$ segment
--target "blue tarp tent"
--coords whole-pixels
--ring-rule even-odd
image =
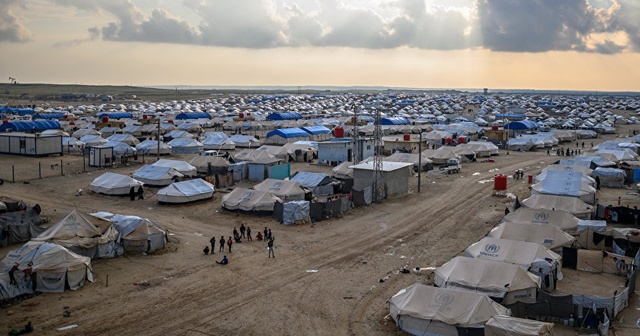
[[[495,118],[500,118],[517,119],[524,119],[527,117],[523,114],[496,114]]]
[[[131,113],[127,112],[112,112],[110,113],[102,113],[98,115],[98,118],[101,119],[105,116],[109,117],[111,119],[119,119],[128,118],[132,119],[133,117],[133,115]]]
[[[299,113],[291,112],[276,112],[278,113],[273,113],[268,115],[265,120],[294,120],[301,119],[302,117]]]
[[[33,121],[29,122],[24,121],[16,122],[5,123],[0,125],[0,132],[6,132],[8,129],[14,132],[37,131],[42,131],[50,129],[60,129],[61,127],[58,121],[48,120],[41,120],[37,121]]]
[[[407,118],[401,117],[390,117],[386,118],[382,118],[380,121],[381,125],[410,125],[411,123]]]
[[[211,119],[211,117],[208,113],[204,112],[184,112],[175,116],[175,119],[181,120],[188,119]]]
[[[308,137],[308,133],[303,130],[300,128],[282,128],[284,129],[279,129],[268,132],[266,136],[268,138],[274,136],[279,136],[286,139],[298,137]]]
[[[504,124],[504,129],[515,130],[528,130],[535,129],[539,127],[537,123],[533,121],[529,120],[523,120],[521,121],[517,121],[511,122],[505,125]]]
[[[23,108],[16,108],[0,107],[0,113],[12,114],[21,115],[19,116],[27,115],[31,115],[35,113],[35,110],[31,109]]]
[[[61,113],[37,113],[39,114],[35,114],[32,116],[32,120],[39,119],[63,119],[64,117],[65,116]]]
[[[314,135],[321,134],[327,134],[331,133],[331,130],[324,126],[306,126],[300,128],[310,134]]]

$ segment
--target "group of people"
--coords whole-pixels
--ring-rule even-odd
[[[514,172],[514,179],[520,179],[524,178],[524,171],[521,169],[519,169]]]
[[[558,148],[556,151],[557,156],[570,156],[579,155],[581,154],[581,150],[580,148],[576,148],[575,150],[568,148],[566,150],[563,148]],[[550,155],[549,150],[547,154]]]
[[[139,186],[137,190],[137,192],[134,186],[132,186],[129,191],[130,200],[133,201],[137,198],[139,200],[143,200],[144,198],[144,192],[142,186]]]
[[[240,229],[233,228],[233,240],[230,235],[226,241],[224,236],[221,236],[219,240],[219,252],[224,252],[226,243],[228,249],[228,253],[232,253],[232,246],[234,242],[241,243],[243,238],[250,242],[253,241],[251,228],[241,223]],[[256,240],[261,241],[267,241],[268,253],[268,258],[275,258],[274,247],[274,238],[272,231],[267,227],[265,227],[263,232],[258,232],[256,235]],[[216,236],[214,236],[209,240],[210,246],[205,246],[202,252],[206,255],[215,253]],[[229,261],[226,254],[221,261],[215,261],[219,264],[227,265]]]

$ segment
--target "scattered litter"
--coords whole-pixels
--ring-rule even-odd
[[[319,271],[317,270],[306,270],[307,273],[316,273]]]
[[[168,233],[169,236],[173,236],[175,234],[171,233]]]
[[[435,184],[437,182],[433,181],[432,184]]]
[[[499,170],[499,168],[494,168],[492,169],[491,169],[487,172],[494,172]]]
[[[63,326],[65,327],[60,327],[55,330],[59,331],[64,331],[72,329],[78,327],[78,325],[76,324],[70,324],[72,325]]]
[[[148,210],[154,210],[154,208],[153,207],[149,207]]]
[[[476,176],[481,174],[479,172],[475,172],[471,175]]]
[[[487,180],[481,180],[477,182],[482,184],[486,183],[489,183],[493,182],[493,179],[489,179]]]
[[[402,273],[407,274],[411,272],[406,268],[406,267],[402,267],[401,272]]]
[[[515,195],[512,193],[507,193],[506,196],[507,198],[516,199],[516,195]]]
[[[174,278],[172,277],[164,277],[163,280],[168,280]]]
[[[398,257],[401,259],[405,259],[408,257],[401,255],[403,256]]]
[[[193,233],[198,236],[203,236],[203,234],[199,233]]]
[[[380,279],[379,282],[382,283],[389,279],[390,276],[386,276],[386,277]]]
[[[419,274],[424,271],[431,271],[431,272],[435,271],[436,267],[423,267],[425,268],[416,267],[414,270],[415,273],[418,274]]]

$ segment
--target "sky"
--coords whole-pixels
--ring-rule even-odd
[[[0,82],[13,78],[22,83],[43,83],[154,86],[164,85],[221,86],[370,86],[424,88],[464,88],[623,91],[640,91],[640,1],[634,0],[162,0],[0,0],[0,77]]]

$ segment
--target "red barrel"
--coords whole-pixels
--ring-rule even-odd
[[[533,181],[533,177],[532,175],[528,175],[528,182],[530,185]]]
[[[446,145],[447,144],[451,144],[452,142],[452,138],[447,137],[445,140]]]
[[[410,134],[404,134],[404,141],[410,141]]]
[[[147,114],[143,114],[142,117],[144,120],[148,119],[148,115]]]
[[[465,138],[463,137],[458,137],[458,142],[456,143],[460,144],[464,144],[465,142]]]
[[[109,117],[107,116],[103,116],[101,119],[102,123],[108,123],[109,121]]]
[[[507,176],[505,175],[499,174],[494,176],[494,190],[503,191],[507,189]]]
[[[493,125],[491,128],[492,130],[496,131],[500,128],[496,125]]]
[[[240,119],[244,118],[244,113],[239,113],[239,118],[242,118]]]
[[[344,131],[343,127],[339,126],[335,128],[334,129],[334,137],[337,138],[343,138],[344,136]]]

